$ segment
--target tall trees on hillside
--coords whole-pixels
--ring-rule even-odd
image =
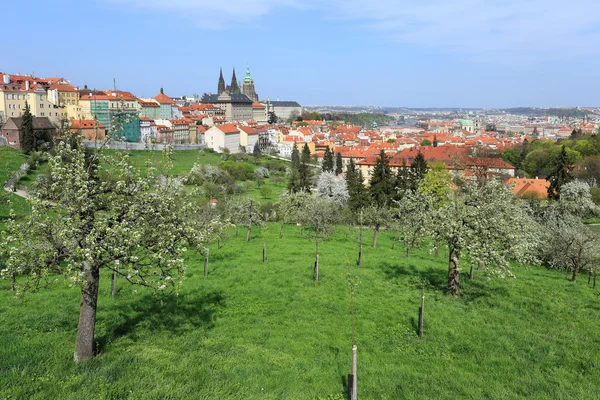
[[[300,189],[308,192],[311,190],[312,182],[312,174],[311,157],[311,153],[307,143],[305,143],[302,150],[300,157],[300,164],[298,169],[299,173],[299,185]]]
[[[337,152],[336,154],[335,167],[335,173],[336,175],[340,175],[343,171],[343,161],[342,157],[341,152]]]
[[[557,200],[560,198],[561,187],[565,184],[571,181],[573,178],[571,171],[573,166],[569,162],[567,155],[567,152],[564,145],[561,148],[559,155],[553,164],[553,166],[547,178],[550,183],[548,190],[548,197]]]
[[[49,158],[49,177],[30,192],[31,213],[20,221],[11,221],[7,230],[2,233],[1,247],[8,256],[3,274],[28,275],[29,279],[20,289],[34,289],[54,281],[56,274],[63,274],[71,284],[81,288],[80,312],[74,361],[81,361],[94,357],[94,335],[100,275],[100,270],[104,268],[115,272],[131,283],[150,287],[157,291],[180,288],[185,272],[183,255],[188,247],[201,250],[221,224],[217,221],[204,221],[199,219],[191,202],[177,179],[156,174],[152,167],[144,175],[132,166],[127,155],[122,153],[115,161],[106,159],[102,152],[93,152],[87,156],[83,146],[73,148],[63,142],[57,146],[56,155]],[[51,204],[56,206],[51,212]]]
[[[325,172],[333,172],[334,170],[334,157],[332,152],[329,147],[330,146],[326,146],[322,163],[322,171]]]
[[[288,184],[287,189],[291,192],[298,192],[300,189],[300,174],[299,170],[300,166],[300,154],[296,142],[294,144],[291,155],[291,167],[289,168],[288,179]]]
[[[409,188],[414,191],[418,189],[419,185],[424,178],[428,171],[427,167],[427,162],[425,159],[423,154],[420,151],[414,159],[410,166]]]
[[[37,141],[34,129],[33,122],[33,117],[31,113],[29,104],[25,101],[25,108],[24,112],[22,116],[20,131],[19,130],[20,136],[19,140],[20,142],[22,151],[27,154],[37,150]]]
[[[357,169],[356,165],[353,159],[351,159],[347,168],[345,177],[349,195],[348,206],[352,212],[357,212],[358,210],[367,206],[369,201],[369,195],[364,185],[364,178],[360,169]]]
[[[395,177],[389,165],[389,158],[383,149],[378,157],[371,176],[369,192],[373,203],[379,208],[386,207],[389,203],[391,199],[391,195],[395,188]]]

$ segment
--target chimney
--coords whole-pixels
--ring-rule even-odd
[[[160,94],[164,94],[163,88],[161,86],[160,90]]]
[[[26,91],[29,91],[30,87],[30,83],[27,79],[26,84]]]

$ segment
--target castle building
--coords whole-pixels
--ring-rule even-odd
[[[253,102],[258,102],[259,97],[255,90],[253,77],[252,79],[249,67],[247,67],[246,72],[246,74],[243,83],[242,89],[242,93],[249,97]]]

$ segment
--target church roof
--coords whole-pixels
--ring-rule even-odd
[[[252,104],[252,100],[244,94],[229,94],[230,100],[219,100],[219,94],[204,94],[201,99],[201,103],[212,103],[210,104],[219,103],[245,103]]]
[[[301,106],[298,102],[294,101],[270,101],[270,104],[277,107],[301,107]]]

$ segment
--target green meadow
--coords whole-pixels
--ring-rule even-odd
[[[187,279],[179,295],[157,295],[119,279],[116,297],[111,298],[109,273],[101,275],[96,338],[98,353],[96,359],[77,365],[72,361],[78,318],[79,293],[58,276],[52,287],[14,299],[7,281],[0,281],[0,399],[343,399],[351,366],[352,324],[348,278],[360,281],[355,297],[355,338],[358,349],[358,394],[362,399],[589,399],[600,398],[600,292],[588,286],[584,275],[576,284],[566,280],[563,273],[539,267],[513,267],[516,278],[490,279],[481,271],[476,271],[475,279],[468,281],[466,265],[461,278],[462,297],[455,298],[444,295],[447,265],[442,251],[437,259],[425,249],[417,250],[407,259],[400,244],[393,245],[392,235],[381,233],[377,249],[365,246],[364,267],[356,267],[357,233],[341,226],[320,245],[320,272],[318,284],[313,281],[314,242],[294,225],[286,225],[279,239],[279,224],[269,224],[263,229],[253,228],[250,242],[244,242],[245,231],[230,230],[220,249],[211,244],[208,278],[203,276],[203,259],[190,252]],[[425,289],[424,338],[415,335],[422,280],[429,282]],[[263,242],[267,249],[267,262],[262,262]]]

